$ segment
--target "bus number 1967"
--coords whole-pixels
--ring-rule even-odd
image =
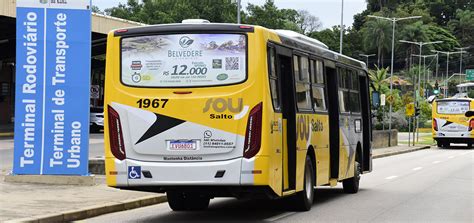
[[[139,108],[150,108],[148,107],[157,108],[165,108],[166,105],[169,99],[141,99],[137,101],[137,103]]]

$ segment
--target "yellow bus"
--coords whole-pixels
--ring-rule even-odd
[[[213,197],[267,197],[272,198],[289,197],[295,210],[309,210],[313,202],[315,186],[327,185],[334,186],[341,181],[346,192],[357,193],[361,174],[372,170],[370,111],[367,74],[364,63],[333,52],[320,42],[290,31],[272,30],[258,26],[210,23],[206,24],[169,24],[114,30],[108,34],[106,71],[105,110],[105,152],[107,184],[112,187],[132,190],[166,192],[170,207],[176,211],[205,209]]]
[[[473,99],[469,98],[448,98],[446,99],[439,99],[434,101],[432,107],[432,135],[434,140],[436,140],[438,147],[449,147],[451,143],[465,143],[470,149],[474,141],[474,134],[471,133],[474,126],[474,119],[467,118],[465,115],[466,111],[474,110],[474,103],[472,103]]]

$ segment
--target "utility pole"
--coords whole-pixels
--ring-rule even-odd
[[[427,55],[423,55],[420,57],[420,55],[418,55],[412,54],[411,56],[419,57],[421,58],[419,59],[423,58],[423,67],[424,81],[425,81],[424,85],[425,93],[427,88],[426,86],[427,86],[426,84],[428,83],[429,85],[429,74],[427,74],[426,69],[426,58],[430,57],[434,57],[438,55],[437,54]],[[427,97],[428,97],[428,95],[424,95]]]
[[[341,19],[340,36],[340,49],[339,53],[342,54],[343,52],[343,38],[344,26],[343,21],[344,5],[344,0],[341,0]]]
[[[444,97],[447,97],[448,91],[448,86],[449,68],[449,56],[453,54],[461,53],[463,51],[454,51],[450,52],[446,51],[442,51],[432,50],[432,52],[440,53],[445,54],[446,54],[446,77],[444,85],[445,86],[444,93]]]
[[[241,24],[241,0],[237,0],[237,24]]]
[[[392,36],[391,57],[391,64],[390,69],[391,67],[390,78],[390,95],[392,95],[393,85],[393,79],[394,59],[394,55],[395,35],[395,30],[396,22],[398,21],[412,19],[417,19],[422,17],[420,16],[415,16],[399,18],[394,18],[396,17],[391,18],[378,16],[370,15],[368,15],[368,17],[373,18],[391,21],[392,23]],[[389,108],[389,130],[391,133],[392,115],[392,103],[390,103]],[[391,140],[390,138],[391,134],[389,134],[389,135],[389,143]]]
[[[418,45],[420,49],[419,56],[419,68],[421,67],[422,49],[424,45],[426,45],[442,43],[444,41],[425,42],[417,42],[404,40],[400,40],[400,42],[407,43],[411,44]],[[415,108],[419,108],[419,102],[418,104],[415,82],[414,84],[414,94],[415,104]],[[416,123],[417,141],[418,143],[419,137],[419,118],[415,116]],[[418,92],[420,89],[421,69],[417,69],[419,70],[418,75]],[[415,131],[415,126],[414,128],[414,133]]]
[[[464,52],[468,52],[463,50],[465,50],[471,48],[469,47],[455,47],[455,49],[459,50],[460,54],[460,69],[459,73],[461,74],[463,73],[462,70],[462,53]]]
[[[436,53],[436,68],[435,66],[436,72],[435,71],[436,75],[436,81],[438,81],[439,77],[438,78],[438,73],[439,59],[439,53]],[[439,88],[438,86],[438,90],[439,92]]]

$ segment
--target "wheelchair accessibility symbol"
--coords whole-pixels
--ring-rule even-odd
[[[128,179],[140,179],[141,177],[141,167],[139,166],[129,166],[128,169]]]

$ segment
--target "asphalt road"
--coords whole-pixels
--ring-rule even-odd
[[[151,206],[127,211],[104,215],[82,221],[87,222],[193,222],[197,221],[206,222],[213,221],[217,222],[232,221],[240,222],[245,221],[307,222],[408,222],[474,222],[474,150],[467,150],[462,147],[447,149],[433,149],[420,151],[378,159],[374,160],[374,172],[362,176],[360,192],[356,194],[344,194],[341,187],[316,189],[316,199],[310,212],[287,212],[281,207],[282,201],[256,201],[252,200],[218,199],[212,200],[208,210],[200,212],[173,212],[166,203]]]
[[[0,140],[0,172],[9,171],[12,169],[13,163],[13,138],[4,138]],[[90,134],[89,141],[89,157],[92,158],[104,156],[103,134]]]

